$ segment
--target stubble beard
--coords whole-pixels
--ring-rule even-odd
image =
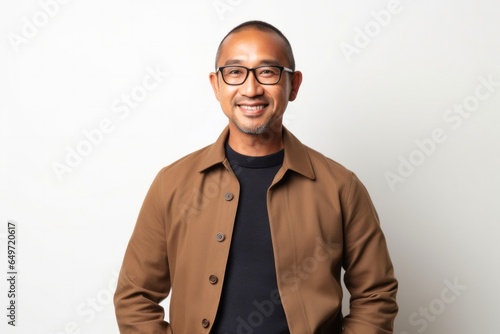
[[[260,125],[250,125],[246,126],[243,124],[235,117],[232,118],[231,121],[242,133],[250,135],[260,135],[264,134],[270,130],[272,130],[273,124],[275,121],[275,115],[270,115],[268,119],[266,120],[264,124]]]
[[[266,123],[263,125],[255,127],[249,128],[250,127],[245,127],[240,124],[235,120],[233,120],[233,124],[242,132],[246,134],[253,135],[260,135],[264,133],[268,128],[270,123],[271,123],[271,120],[270,120]]]

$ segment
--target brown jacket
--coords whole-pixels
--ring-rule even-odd
[[[342,166],[300,143],[291,133],[284,129],[283,135],[285,156],[282,168],[278,172],[268,192],[267,201],[279,292],[291,334],[373,334],[392,333],[394,319],[398,309],[396,302],[397,284],[383,233],[375,210],[365,188],[354,174]],[[227,127],[216,143],[193,153],[162,169],[154,181],[145,199],[125,255],[114,300],[117,319],[121,333],[163,333],[186,334],[209,333],[215,318],[221,294],[239,196],[239,183],[225,156],[224,146],[228,133]],[[345,284],[351,294],[350,315],[343,317],[341,311],[342,290],[341,283],[341,268],[345,269]],[[257,301],[256,312],[263,314],[273,309],[272,303],[279,303],[278,291],[273,291],[267,301]],[[171,292],[169,323],[164,320],[164,310],[159,304]],[[242,314],[249,332],[255,321]]]

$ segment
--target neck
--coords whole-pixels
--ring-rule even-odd
[[[262,134],[256,135],[243,133],[238,129],[230,124],[228,143],[233,150],[243,155],[252,156],[266,156],[277,152],[283,149],[282,132],[282,126],[277,129],[266,129]]]

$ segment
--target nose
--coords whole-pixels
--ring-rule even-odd
[[[264,91],[264,90],[261,84],[257,81],[254,70],[252,70],[248,75],[247,79],[246,80],[240,87],[240,91],[242,95],[250,97],[262,95]]]

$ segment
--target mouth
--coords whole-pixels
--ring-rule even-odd
[[[237,104],[237,105],[243,113],[244,115],[249,116],[257,116],[263,113],[267,107],[269,105],[267,104]]]

